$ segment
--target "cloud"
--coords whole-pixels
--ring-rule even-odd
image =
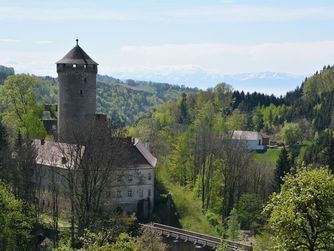
[[[11,20],[9,19],[28,20],[48,21],[53,20],[119,20],[117,21],[133,20],[131,12],[124,12],[92,8],[63,8],[59,7],[49,8],[37,7],[33,8],[29,7],[9,6],[2,6],[0,9],[0,19]]]
[[[156,66],[163,65],[196,65],[208,71],[228,73],[268,71],[281,72],[287,72],[299,74],[309,74],[320,68],[326,64],[332,64],[334,56],[334,41],[327,41],[305,42],[273,43],[245,44],[210,43],[206,43],[147,45],[129,45],[121,47],[121,57],[127,58],[130,63],[129,68],[133,64],[147,67],[151,67],[152,70],[156,70]],[[167,70],[168,68],[161,68]]]
[[[181,8],[171,7],[167,9],[154,9],[154,11],[149,11],[145,8],[139,9],[133,9],[129,8],[125,10],[117,10],[98,8],[89,8],[84,5],[81,7],[46,7],[38,6],[34,7],[9,5],[0,7],[0,19],[11,20],[9,19],[46,21],[55,20],[106,20],[123,21],[146,20],[163,21],[174,22],[182,20],[201,21],[242,22],[288,21],[295,20],[334,20],[334,5],[330,5],[322,7],[315,6],[311,7],[297,6],[299,7],[276,7],[240,4],[236,4],[230,0],[223,0],[218,4],[204,4],[194,8],[190,4],[188,8]]]
[[[0,42],[10,43],[14,43],[19,42],[19,40],[10,38],[0,38]]]
[[[277,21],[306,20],[311,20],[315,19],[319,20],[333,20],[334,18],[333,14],[334,10],[334,6],[318,7],[275,7],[255,6],[235,4],[231,3],[227,5],[226,4],[214,6],[204,6],[200,7],[169,10],[164,13],[164,17],[184,19],[198,19],[206,21],[209,20],[215,20],[235,22],[254,22]]]

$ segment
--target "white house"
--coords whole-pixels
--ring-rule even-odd
[[[241,141],[241,142],[245,143],[248,149],[258,151],[264,151],[266,148],[266,146],[269,142],[269,137],[259,132],[253,131],[243,131],[237,130],[233,132],[232,139]]]

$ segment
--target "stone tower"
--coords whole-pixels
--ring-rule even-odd
[[[79,137],[84,134],[88,127],[93,123],[94,123],[96,110],[96,85],[97,63],[90,58],[78,44],[78,38],[76,41],[76,46],[67,53],[62,59],[57,62],[57,69],[59,85],[58,102],[58,120],[57,128],[58,140],[61,142],[72,143],[77,143]]]

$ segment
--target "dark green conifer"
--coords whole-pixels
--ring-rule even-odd
[[[276,163],[275,178],[274,183],[276,191],[277,190],[279,190],[282,183],[283,183],[282,180],[285,175],[285,174],[289,172],[291,167],[289,157],[288,152],[285,147],[283,147],[280,153],[279,158]]]

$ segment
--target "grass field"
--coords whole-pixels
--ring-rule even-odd
[[[218,236],[216,230],[209,222],[206,216],[203,214],[200,200],[194,196],[193,192],[186,188],[178,185],[170,181],[167,168],[163,166],[159,166],[157,169],[157,175],[159,180],[172,196],[173,201],[179,218],[179,222],[182,228],[193,231],[211,235]]]
[[[270,166],[275,167],[276,165],[277,160],[278,160],[281,149],[269,149],[264,153],[255,153],[254,158],[255,156],[255,160],[262,161],[266,162],[270,164]]]
[[[155,88],[153,86],[143,85],[134,86],[126,84],[122,84],[121,86],[127,87],[127,88],[139,91],[143,91],[148,92],[152,94],[156,93],[155,92]]]

